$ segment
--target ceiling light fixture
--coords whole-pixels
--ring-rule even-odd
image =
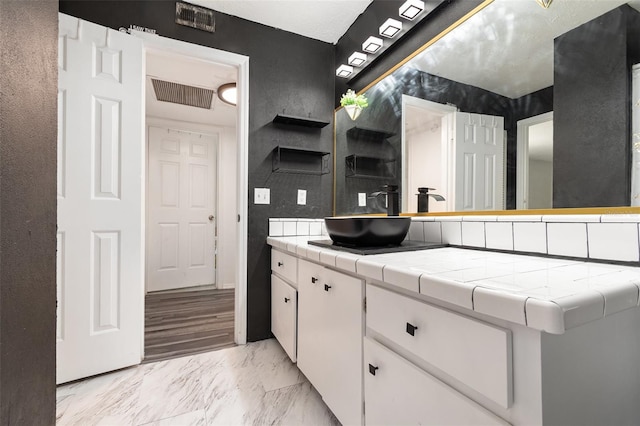
[[[354,72],[353,67],[348,65],[342,64],[336,71],[336,76],[345,78],[349,76]]]
[[[550,6],[553,0],[536,0],[536,1],[539,5],[545,9],[548,9]]]
[[[379,34],[388,38],[392,38],[399,33],[402,29],[402,23],[399,21],[392,18],[388,18],[379,28]]]
[[[348,62],[349,64],[358,67],[363,65],[367,60],[367,55],[363,53],[359,52],[355,52],[349,57]]]
[[[399,9],[399,15],[404,18],[410,20],[414,19],[423,11],[425,7],[425,3],[420,0],[407,0]]]
[[[371,36],[362,44],[362,49],[367,52],[370,53],[374,53],[378,51],[383,45],[383,40],[377,37]]]
[[[237,87],[235,82],[227,83],[222,85],[218,87],[217,92],[219,99],[225,103],[233,106],[237,105]]]

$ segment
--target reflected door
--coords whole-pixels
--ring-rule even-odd
[[[504,176],[505,163],[504,148],[504,117],[458,112],[454,112],[450,117],[453,127],[453,135],[452,142],[449,147],[454,166],[449,169],[450,175],[448,181],[451,188],[449,194],[455,194],[452,198],[455,203],[452,209],[456,211],[469,210],[503,210],[505,205]]]
[[[216,137],[202,134],[149,127],[149,191],[148,212],[147,291],[155,291],[215,284],[215,239]]]

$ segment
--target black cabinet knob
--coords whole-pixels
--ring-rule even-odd
[[[319,280],[315,277],[311,277],[311,282],[314,284]]]
[[[324,286],[324,290],[328,292],[331,287],[332,289],[332,286],[325,284]]]
[[[406,332],[412,336],[415,336],[415,330],[419,329],[418,328],[418,327],[411,324],[407,322],[406,325]]]
[[[277,265],[279,267],[283,266],[283,262],[278,262]]]
[[[286,297],[284,299],[285,304],[286,302],[287,304],[290,299]]]
[[[377,371],[379,367],[375,366],[371,365],[373,364],[368,364],[370,374],[375,376],[376,374],[376,369]]]

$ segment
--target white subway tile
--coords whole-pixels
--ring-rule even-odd
[[[542,215],[504,215],[502,216],[498,216],[497,221],[500,222],[542,222]]]
[[[601,216],[601,222],[619,222],[617,223],[626,222],[632,222],[636,223],[640,222],[640,215],[636,214],[605,214]]]
[[[542,222],[534,222],[530,223],[526,222],[513,223],[514,243],[514,250],[522,252],[547,253],[547,237],[546,228],[547,224]]]
[[[297,232],[297,221],[295,220],[287,220],[282,222],[283,224],[283,235],[286,236],[295,236]]]
[[[435,217],[431,216],[413,216],[412,219],[412,221],[431,222],[435,221]]]
[[[609,260],[630,261],[640,261],[638,226],[636,223],[587,223],[589,258]]]
[[[440,222],[424,222],[424,236],[426,242],[431,242],[442,243],[442,230]]]
[[[464,223],[465,221],[472,222],[493,222],[497,221],[498,216],[494,215],[471,215],[467,216],[463,216],[462,218]]]
[[[275,221],[271,219],[269,221],[269,236],[283,236],[283,223],[279,221]]]
[[[587,232],[585,223],[547,223],[548,254],[555,255],[559,255],[586,258],[588,254],[587,247]]]
[[[310,222],[302,220],[299,220],[296,225],[296,235],[309,236]]]
[[[425,241],[424,231],[424,227],[423,222],[412,221],[406,239],[413,241]]]
[[[513,250],[514,246],[513,241],[513,224],[510,222],[503,222],[489,223],[485,223],[486,246],[487,248],[504,250]]]
[[[484,288],[477,285],[473,291],[473,307],[474,311],[487,314],[496,317],[504,319],[522,325],[526,325],[525,306],[527,298],[526,296],[494,289]]]
[[[437,221],[444,222],[462,222],[463,218],[463,216],[439,216],[435,217],[436,222]]]
[[[309,235],[313,236],[317,236],[321,235],[322,231],[322,226],[320,222],[316,221],[309,223]]]
[[[447,244],[458,245],[462,245],[462,239],[461,222],[455,222],[441,222],[442,230],[442,242]]]
[[[600,222],[601,215],[546,215],[542,216],[542,222],[570,223],[575,222],[579,223],[594,222]]]
[[[485,222],[462,222],[462,245],[466,246],[475,247],[485,247]]]

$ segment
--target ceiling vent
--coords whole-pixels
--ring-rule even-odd
[[[176,23],[182,25],[202,30],[213,33],[215,32],[215,22],[213,10],[186,3],[176,2]]]
[[[151,80],[153,85],[157,100],[167,102],[207,109],[211,108],[213,96],[215,92],[214,90],[165,81],[152,78]]]

